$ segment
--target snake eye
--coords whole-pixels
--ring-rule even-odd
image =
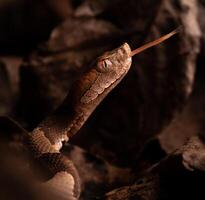
[[[112,64],[111,61],[110,61],[107,59],[100,61],[98,65],[98,68],[100,72],[108,72]]]

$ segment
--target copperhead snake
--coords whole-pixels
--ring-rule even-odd
[[[79,175],[71,160],[61,154],[60,150],[63,146],[63,142],[67,142],[81,128],[88,118],[98,105],[107,95],[124,77],[130,69],[132,62],[132,57],[146,49],[156,45],[169,38],[179,31],[176,29],[168,34],[135,50],[131,51],[130,46],[126,43],[116,49],[105,53],[96,60],[82,77],[74,83],[63,103],[58,107],[56,111],[39,124],[26,138],[26,145],[33,159],[38,163],[48,170],[52,177],[45,184],[52,189],[52,194],[59,193],[66,193],[62,199],[74,200],[80,198],[81,188],[81,183]]]

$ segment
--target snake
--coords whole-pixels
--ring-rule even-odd
[[[28,133],[26,140],[26,146],[33,160],[50,173],[49,179],[46,181],[46,185],[50,188],[52,188],[51,193],[55,196],[56,192],[61,193],[63,197],[62,199],[75,200],[79,199],[81,192],[81,180],[77,170],[72,161],[65,156],[60,151],[64,143],[68,142],[70,138],[78,132],[92,113],[104,98],[118,85],[128,72],[132,63],[132,57],[146,49],[156,45],[176,34],[179,30],[177,29],[169,33],[132,51],[129,44],[125,43],[119,47],[111,51],[105,52],[92,63],[87,71],[74,83],[61,105],[32,131]]]

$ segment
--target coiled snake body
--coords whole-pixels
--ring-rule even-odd
[[[63,142],[67,142],[71,136],[73,136],[82,126],[97,106],[106,96],[123,78],[127,73],[131,65],[131,57],[147,48],[155,45],[170,37],[177,32],[173,31],[157,40],[133,51],[132,51],[127,43],[125,43],[121,46],[113,51],[107,52],[97,59],[97,61],[91,66],[90,70],[86,73],[77,81],[75,83],[64,101],[56,111],[46,119],[35,129],[29,135],[27,139],[27,146],[33,157],[37,162],[42,164],[50,173],[53,177],[47,182],[54,188],[62,188],[58,190],[68,191],[66,199],[72,200],[77,199],[80,195],[81,188],[80,179],[77,171],[72,162],[62,155],[60,151]],[[60,187],[61,182],[66,183],[66,189]]]
[[[39,125],[30,135],[28,139],[28,147],[35,159],[47,166],[49,171],[54,175],[59,172],[63,171],[71,175],[74,180],[69,182],[74,184],[71,193],[75,198],[78,198],[80,194],[80,180],[77,171],[70,160],[60,154],[60,150],[62,146],[62,142],[66,141],[79,130],[84,123],[96,107],[102,100],[122,79],[128,71],[131,65],[131,50],[128,44],[126,43],[120,47],[110,52],[105,53],[103,56],[99,57],[97,61],[91,69],[86,73],[76,82],[68,95],[60,107],[50,116]]]

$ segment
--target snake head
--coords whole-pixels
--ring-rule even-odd
[[[121,80],[128,71],[131,65],[131,50],[128,44],[126,43],[125,43],[118,48],[111,51],[105,53],[97,59],[95,63],[93,65],[92,69],[89,73],[84,76],[83,81],[85,83],[80,85],[86,85],[89,87],[88,88],[81,98],[81,103],[87,104],[95,100],[98,101],[100,95],[101,97],[105,97],[108,92]]]
[[[109,51],[105,53],[100,57],[99,57],[97,61],[96,70],[101,73],[106,73],[104,74],[113,73],[114,75],[114,72],[119,75],[124,73],[124,72],[129,70],[131,63],[131,50],[128,44],[126,43],[124,43],[124,44],[117,48],[111,51]]]
[[[111,51],[105,53],[97,59],[90,71],[82,78],[79,85],[81,89],[79,93],[80,98],[80,102],[84,104],[89,104],[94,101],[96,101],[96,106],[108,93],[108,92],[116,86],[128,72],[132,62],[132,56],[137,54],[166,40],[174,35],[180,31],[177,29],[163,36],[158,39],[148,43],[132,51],[131,52],[130,46],[126,43],[119,47]]]

